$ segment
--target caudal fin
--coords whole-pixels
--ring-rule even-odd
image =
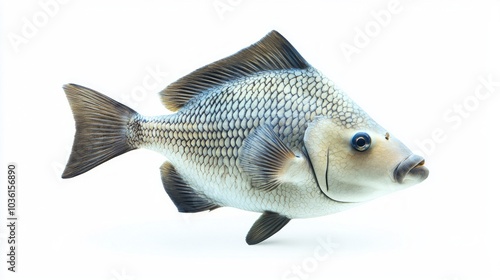
[[[70,178],[84,173],[110,159],[136,148],[130,144],[128,139],[129,127],[133,117],[137,115],[135,111],[120,103],[96,91],[74,84],[68,84],[63,87],[72,110],[76,125],[76,131],[71,154],[69,160],[63,173],[61,178]]]

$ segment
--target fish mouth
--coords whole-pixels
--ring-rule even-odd
[[[423,157],[416,155],[412,154],[404,160],[395,168],[394,173],[394,178],[398,183],[403,184],[404,181],[407,180],[415,181],[416,183],[420,182],[424,180],[428,177],[429,171],[424,165],[425,161]]]

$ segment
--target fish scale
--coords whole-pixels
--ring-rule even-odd
[[[428,174],[423,158],[413,154],[400,142],[381,127],[328,79],[307,63],[285,38],[274,30],[257,43],[231,56],[203,67],[176,81],[160,92],[162,103],[174,114],[149,117],[141,115],[124,105],[96,91],[74,84],[65,85],[64,89],[75,119],[76,129],[74,145],[62,178],[69,178],[82,174],[112,158],[134,149],[147,148],[163,154],[167,159],[159,169],[164,189],[180,212],[194,213],[226,206],[263,213],[247,233],[246,242],[251,245],[259,243],[276,233],[292,219],[321,216],[350,208],[360,203],[417,183],[425,179]]]
[[[297,211],[294,206],[286,203],[271,203],[280,197],[274,193],[268,193],[270,203],[263,203],[255,199],[250,203],[243,203],[243,197],[256,195],[247,176],[242,171],[237,158],[245,138],[257,127],[268,123],[284,142],[294,151],[300,151],[306,127],[305,123],[311,122],[317,114],[335,118],[350,110],[353,115],[358,115],[362,119],[362,114],[349,102],[333,111],[329,100],[343,100],[343,93],[334,87],[333,83],[313,68],[301,71],[282,71],[278,73],[262,73],[220,86],[204,93],[189,103],[175,114],[161,117],[139,117],[136,121],[139,125],[133,124],[133,135],[137,135],[135,146],[151,149],[162,153],[176,166],[183,165],[178,171],[200,195],[205,195],[223,206],[235,205],[246,210],[259,212],[272,211],[296,217],[317,216],[318,209],[311,207],[309,213],[307,206]],[[357,126],[351,119],[344,118],[341,123],[348,126]],[[300,201],[303,193],[297,192],[293,201],[306,202],[307,197]],[[268,112],[270,118],[253,118],[261,113]],[[262,106],[252,110],[252,104],[263,100]],[[270,88],[274,85],[277,89],[266,93],[259,89]],[[225,104],[224,113],[216,109],[220,104]],[[313,91],[308,90],[310,77],[312,79]],[[224,192],[213,192],[221,187],[227,188]],[[303,95],[296,95],[299,86]],[[330,207],[324,209],[328,212],[334,211]],[[225,181],[236,182],[234,185]],[[310,108],[315,108],[311,113]]]

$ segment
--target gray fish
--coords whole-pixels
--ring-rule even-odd
[[[82,174],[116,156],[138,148],[147,148],[165,155],[168,160],[160,168],[163,187],[180,212],[193,213],[227,206],[263,213],[247,233],[246,242],[251,245],[262,242],[277,232],[292,219],[315,217],[335,213],[358,204],[413,185],[427,179],[428,173],[422,157],[414,154],[403,144],[373,120],[343,92],[307,62],[284,37],[273,30],[257,43],[233,55],[203,67],[171,84],[160,93],[161,99],[166,108],[176,113],[162,116],[147,117],[93,90],[72,83],[64,86],[76,123],[76,132],[72,151],[62,177],[69,178]]]

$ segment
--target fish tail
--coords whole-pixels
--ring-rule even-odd
[[[72,151],[65,169],[61,178],[71,178],[86,172],[95,167],[117,156],[137,148],[133,143],[130,136],[134,121],[138,115],[135,111],[124,105],[96,91],[74,84],[69,84],[62,86],[65,92],[75,119],[76,131]]]

